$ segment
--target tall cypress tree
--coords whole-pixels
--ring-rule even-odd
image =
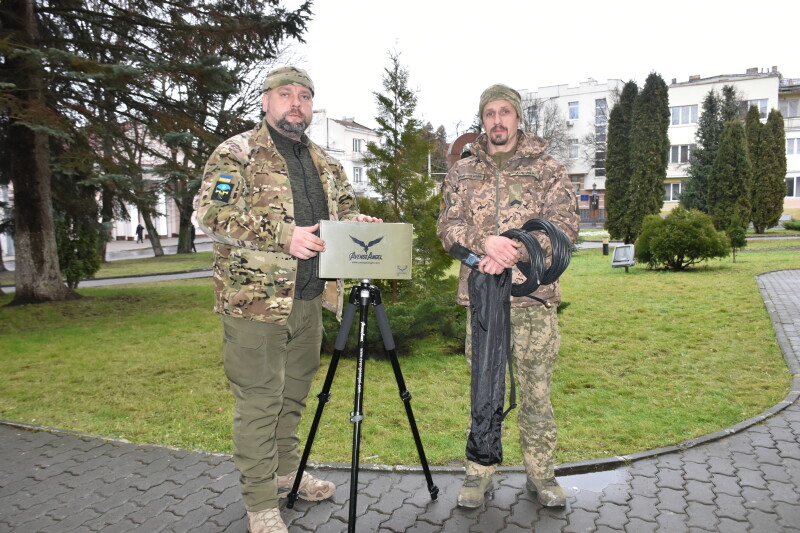
[[[751,165],[747,149],[747,142],[744,125],[740,120],[726,122],[724,127],[718,151],[710,177],[708,198],[709,208],[709,213],[716,228],[720,231],[730,231],[732,221],[737,217],[745,226],[750,219],[750,197]]]
[[[781,113],[774,108],[770,113],[766,124],[762,130],[759,157],[758,161],[753,161],[753,169],[754,173],[752,193],[752,212],[751,217],[756,233],[762,233],[767,229],[777,224],[783,211],[783,204],[786,191],[785,179],[787,168],[785,145],[784,119]]]
[[[662,77],[656,73],[650,73],[641,92],[634,102],[633,111],[633,122],[631,132],[631,165],[632,169],[629,198],[629,204],[626,215],[628,229],[632,242],[639,235],[644,218],[648,215],[659,214],[663,206],[664,186],[669,154],[669,143],[668,132],[670,116],[667,86]]]
[[[751,169],[750,178],[748,185],[748,189],[751,195],[750,199],[751,209],[750,215],[746,220],[742,221],[746,227],[750,223],[752,216],[752,208],[755,207],[754,201],[754,197],[756,189],[755,184],[758,182],[764,182],[764,174],[766,170],[763,163],[763,159],[765,155],[765,146],[766,141],[765,128],[760,119],[760,112],[756,106],[750,106],[745,117],[745,131],[747,151]]]
[[[711,172],[716,155],[722,130],[723,123],[720,119],[721,107],[722,102],[720,97],[712,88],[703,100],[701,114],[699,118],[698,127],[695,135],[696,147],[692,152],[688,171],[689,179],[685,181],[680,197],[680,204],[688,209],[697,209],[703,212],[708,213],[707,193],[709,176]]]
[[[624,85],[618,102],[611,110],[609,118],[606,164],[605,202],[606,218],[605,227],[613,239],[621,239],[626,243],[631,243],[631,235],[625,223],[625,217],[628,206],[628,196],[632,171],[631,166],[630,135],[634,102],[638,94],[638,85],[633,81],[629,81]]]

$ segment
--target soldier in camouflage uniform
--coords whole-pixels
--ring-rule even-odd
[[[485,132],[472,145],[472,155],[455,163],[444,180],[442,191],[443,208],[438,221],[438,235],[447,251],[458,243],[483,257],[478,268],[481,273],[498,274],[511,267],[513,283],[520,283],[525,279],[514,264],[527,258],[527,252],[520,242],[501,236],[507,230],[521,227],[531,218],[546,219],[558,226],[574,243],[580,230],[574,191],[563,165],[545,153],[546,141],[521,130],[521,100],[517,91],[504,85],[494,85],[485,90],[480,99],[479,114]],[[527,476],[527,486],[545,506],[565,506],[567,497],[554,476],[553,454],[556,444],[556,429],[550,397],[550,381],[560,342],[556,312],[561,299],[557,281],[550,285],[541,286],[531,295],[511,298],[511,321],[512,349],[521,391],[519,418],[521,445]],[[495,466],[467,461],[466,476],[458,496],[458,505],[476,508],[483,504],[486,492],[491,490]],[[469,267],[461,265],[457,300],[462,305],[469,306],[468,284]],[[535,232],[536,237],[546,254],[550,254],[550,242],[548,236]],[[471,333],[468,319],[466,355],[469,364],[471,356]],[[532,295],[548,303],[543,304]]]
[[[203,231],[214,239],[215,311],[221,314],[224,332],[223,347],[224,368],[236,401],[234,417],[234,455],[252,533],[287,532],[278,510],[278,498],[286,496],[293,485],[300,458],[296,429],[320,360],[323,305],[340,316],[343,296],[342,280],[322,280],[317,277],[317,256],[325,244],[318,236],[319,220],[380,221],[358,213],[356,198],[340,164],[303,134],[311,121],[314,86],[306,72],[291,66],[274,70],[265,79],[262,103],[265,119],[252,130],[225,140],[207,161],[199,196],[198,221]],[[304,472],[299,491],[300,498],[316,501],[332,496],[336,486]]]

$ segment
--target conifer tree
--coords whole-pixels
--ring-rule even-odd
[[[57,258],[51,196],[52,168],[64,170],[56,175],[72,175],[100,168],[107,179],[115,175],[108,139],[122,133],[119,125],[141,119],[151,123],[181,113],[187,95],[159,92],[167,82],[204,77],[205,82],[216,79],[208,71],[219,70],[228,58],[255,62],[274,57],[279,44],[288,36],[300,38],[310,13],[310,2],[305,2],[294,11],[284,10],[278,0],[189,0],[182,2],[79,0],[0,0],[0,37],[5,61],[0,62],[0,114],[8,117],[8,151],[16,205],[25,209],[15,209],[16,289],[13,305],[77,297],[62,282]],[[199,37],[215,44],[205,57],[198,58],[179,53],[178,45],[191,46]],[[55,160],[49,149],[51,141],[70,146],[65,159]],[[76,132],[95,142],[72,143]],[[116,180],[105,179],[104,196]],[[81,151],[71,145],[89,147]]]
[[[631,236],[626,220],[631,174],[630,134],[632,122],[633,105],[638,93],[637,83],[630,81],[624,85],[619,100],[610,112],[607,141],[605,197],[606,222],[605,227],[613,239],[621,239],[626,243],[631,243]]]
[[[629,203],[626,216],[629,235],[632,243],[640,232],[644,218],[648,215],[659,214],[663,205],[664,189],[669,153],[669,143],[668,132],[670,117],[667,86],[662,77],[656,73],[650,73],[642,90],[634,102],[633,111],[633,122],[631,130],[631,166],[632,170],[629,197]]]
[[[730,231],[732,222],[736,216],[743,224],[750,220],[750,200],[751,164],[748,156],[746,135],[743,123],[739,119],[725,123],[718,151],[710,177],[708,198],[709,212],[715,227],[720,231]]]
[[[767,229],[777,224],[783,211],[784,198],[786,194],[785,178],[787,169],[785,146],[784,120],[782,114],[774,108],[770,113],[761,133],[761,149],[758,155],[758,161],[753,161],[752,204],[751,220],[757,233],[761,234]]]
[[[721,107],[722,102],[720,97],[712,88],[703,100],[701,113],[698,122],[698,128],[695,135],[696,144],[695,148],[691,153],[688,171],[689,178],[685,182],[680,197],[680,204],[688,209],[697,209],[703,212],[708,213],[707,195],[708,181],[716,155],[722,130],[723,123],[720,119]]]
[[[427,174],[427,158],[432,146],[432,139],[425,132],[419,120],[415,118],[417,99],[415,92],[409,86],[409,71],[401,64],[399,54],[393,51],[390,55],[390,66],[384,69],[383,84],[384,93],[374,92],[378,108],[377,129],[382,144],[369,143],[364,160],[370,182],[385,204],[389,214],[383,217],[385,221],[413,223],[415,227],[414,252],[414,278],[436,277],[450,262],[433,231],[423,231],[425,227],[434,228],[438,202],[430,203],[435,187],[435,180]]]

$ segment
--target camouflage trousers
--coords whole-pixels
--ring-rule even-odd
[[[299,440],[296,429],[306,404],[307,397],[320,363],[320,349],[322,337],[321,296],[311,300],[295,300],[285,325],[257,322],[223,315],[223,358],[224,366],[235,401],[233,426],[234,462],[240,475],[240,484],[247,511],[258,511],[278,506],[277,476],[287,475],[297,470],[300,461]]]
[[[554,473],[553,454],[556,446],[557,434],[552,405],[550,399],[550,386],[553,371],[560,345],[560,335],[558,329],[557,310],[555,306],[550,309],[537,305],[528,307],[511,309],[511,338],[515,369],[515,375],[519,384],[519,406],[518,421],[521,448],[527,475],[538,479],[552,477]],[[467,319],[467,328],[465,353],[468,366],[471,362],[471,322]]]

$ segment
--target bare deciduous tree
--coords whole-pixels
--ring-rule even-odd
[[[541,137],[547,141],[547,148],[546,152],[562,162],[569,167],[569,152],[571,140],[565,117],[556,101],[551,98],[539,98],[527,94],[522,101],[523,116],[522,125],[523,130]]]

